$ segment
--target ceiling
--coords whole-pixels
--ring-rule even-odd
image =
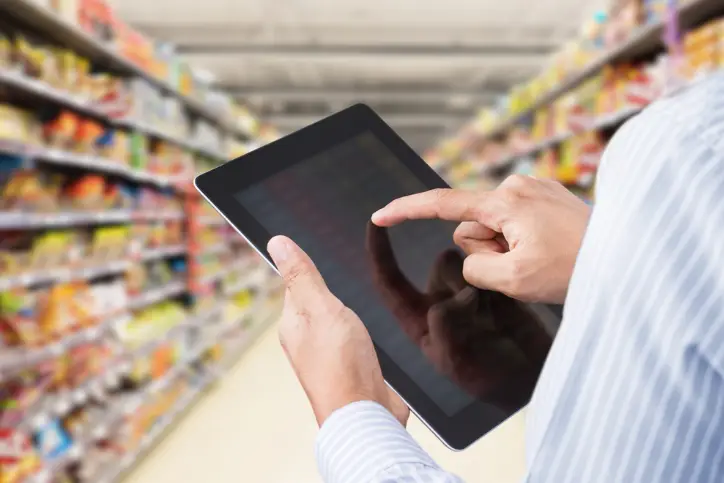
[[[333,111],[359,101],[370,104],[419,151],[472,116],[476,108],[491,101],[512,83],[533,76],[551,51],[573,35],[582,19],[601,0],[340,0],[119,0],[115,2],[122,16],[143,31],[175,43],[187,59],[212,73],[216,82],[248,103],[265,119],[277,125],[283,132],[295,130]]]

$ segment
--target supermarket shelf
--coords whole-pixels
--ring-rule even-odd
[[[43,426],[53,417],[66,415],[75,407],[83,404],[92,398],[100,399],[108,388],[116,388],[124,375],[129,373],[132,359],[146,356],[154,349],[176,338],[184,331],[192,327],[199,327],[211,317],[218,315],[218,308],[200,316],[189,317],[187,321],[179,324],[170,330],[163,336],[148,343],[135,350],[122,354],[101,373],[75,388],[56,393],[49,394],[31,413],[21,424],[21,428],[31,431]],[[112,427],[136,407],[137,399],[123,401],[88,424],[88,428],[82,439],[84,443],[102,439],[110,434]],[[147,397],[154,391],[159,391],[177,377],[181,372],[177,369],[160,380],[154,385],[147,388],[141,393],[143,397]]]
[[[187,370],[187,365],[179,364],[171,369],[160,379],[150,384],[137,395],[120,401],[111,409],[110,414],[105,414],[97,420],[93,420],[80,434],[75,435],[75,443],[73,448],[62,457],[46,466],[42,472],[33,479],[33,483],[43,483],[52,481],[56,475],[71,463],[80,459],[86,454],[86,448],[93,446],[94,442],[107,436],[111,432],[113,427],[120,423],[123,418],[133,413],[147,400],[168,387]]]
[[[209,320],[214,317],[219,316],[219,309],[218,307],[203,314],[189,317],[188,319],[174,326],[161,336],[153,339],[133,350],[129,354],[129,358],[143,357],[148,355],[153,352],[156,348],[172,341],[178,338],[182,334],[188,330],[194,328],[200,328],[206,325]]]
[[[235,272],[241,273],[253,265],[253,259],[244,259],[235,262],[210,275],[201,276],[198,282],[200,285],[204,285],[216,282]],[[245,277],[245,280],[250,280],[252,277]]]
[[[32,483],[52,483],[53,479],[51,475],[54,475],[58,473],[63,469],[82,458],[85,452],[84,448],[76,442],[71,449],[67,451],[64,455],[52,461],[42,473],[30,479]]]
[[[225,252],[229,250],[229,241],[223,241],[211,245],[205,246],[200,246],[198,250],[194,254],[199,256],[206,255],[215,254]]]
[[[107,437],[124,418],[137,411],[144,403],[169,387],[187,371],[192,358],[185,358],[173,367],[161,378],[146,385],[138,394],[122,398],[89,422],[81,434],[75,436],[77,443],[68,454],[46,467],[33,481],[35,483],[50,482],[55,475],[69,464],[83,457],[87,448],[92,446],[97,441]],[[54,397],[52,403],[44,406],[45,411],[35,415],[30,427],[36,427],[49,419],[51,415],[65,414],[83,399],[89,398],[99,385],[108,385],[108,371],[75,389]],[[150,432],[142,441],[138,449],[122,458],[119,463],[110,468],[105,468],[104,477],[96,481],[113,481],[134,463],[138,458],[164,432],[159,427],[167,427],[162,423],[157,429]],[[152,342],[156,347],[178,335],[178,329],[186,329],[192,326],[203,324],[208,318],[218,314],[218,310],[212,310],[200,316],[190,317],[187,322],[178,325],[165,336]],[[128,372],[128,364],[122,363],[111,367],[113,379],[120,378],[121,372]],[[179,404],[196,397],[213,379],[209,378],[206,384],[194,389],[181,400]],[[174,411],[165,416],[164,421],[170,418],[169,423],[175,419],[174,414],[179,414]],[[129,360],[140,355],[137,350],[125,356]]]
[[[139,258],[143,261],[149,261],[161,259],[169,257],[178,256],[186,253],[187,249],[186,245],[181,244],[171,246],[146,249],[142,251]]]
[[[572,138],[577,133],[570,131],[540,141],[524,151],[513,155],[507,156],[497,162],[484,165],[479,172],[483,175],[487,175],[496,170],[502,169],[512,164],[518,160],[532,156],[540,152],[558,145]],[[603,130],[613,127],[622,123],[641,112],[644,107],[628,107],[618,112],[600,116],[586,129],[581,132],[593,130]]]
[[[93,480],[99,483],[114,483],[118,481],[146,454],[150,451],[185,413],[189,407],[202,395],[204,391],[214,380],[209,379],[202,384],[189,390],[162,419],[154,428],[143,437],[138,447],[126,455],[118,461],[101,470],[100,474],[96,476]]]
[[[137,449],[124,457],[118,462],[102,470],[100,475],[93,479],[100,483],[116,483],[131,470],[137,463],[141,461],[178,421],[185,414],[187,410],[204,392],[210,386],[218,380],[229,368],[258,338],[279,315],[279,310],[267,310],[262,315],[259,322],[243,337],[238,345],[232,349],[234,357],[225,364],[215,370],[198,385],[189,390],[155,428],[146,435]]]
[[[217,377],[223,377],[228,371],[238,360],[243,354],[269,327],[274,322],[281,316],[281,307],[268,308],[263,311],[259,321],[249,330],[245,332],[238,343],[227,349],[228,355],[219,365],[217,372]]]
[[[100,108],[87,101],[49,85],[39,80],[26,77],[17,72],[0,69],[0,84],[8,86],[41,99],[49,101],[84,115],[105,121],[115,126],[122,127],[129,130],[135,130],[163,140],[207,157],[221,161],[225,161],[227,156],[220,151],[199,145],[180,136],[164,132],[146,123],[130,119],[122,119],[111,117]]]
[[[68,282],[74,280],[87,280],[121,273],[128,269],[131,264],[127,261],[109,262],[101,266],[72,269],[67,268],[51,269],[10,276],[0,277],[0,291],[6,290],[18,287],[25,287],[49,283],[59,283]]]
[[[97,212],[75,212],[31,213],[16,211],[8,211],[0,212],[0,229],[48,228],[120,223],[128,223],[134,221],[163,221],[180,220],[186,217],[183,212],[133,212],[125,210],[109,210]]]
[[[197,220],[197,224],[204,226],[224,226],[227,222],[223,218],[216,216],[205,216],[207,217],[202,217]]]
[[[243,277],[237,282],[231,284],[223,289],[226,296],[231,296],[255,286],[261,285],[266,281],[267,275],[267,269],[266,265],[262,265],[247,277]]]
[[[29,432],[33,432],[46,425],[53,417],[64,416],[70,413],[73,408],[83,404],[92,398],[99,399],[104,396],[107,389],[117,387],[121,381],[121,377],[130,370],[130,364],[117,362],[108,366],[101,374],[90,378],[76,388],[64,390],[58,393],[51,393],[45,396],[41,402],[37,404],[35,408],[29,411],[29,415],[25,417],[20,425],[20,429]]]
[[[121,260],[112,262],[107,262],[101,265],[75,268],[65,268],[49,269],[10,276],[0,277],[0,291],[6,290],[18,287],[25,287],[50,283],[62,283],[77,280],[88,280],[123,273],[131,267],[133,262],[129,260]],[[183,254],[187,251],[184,245],[147,249],[142,251],[139,256],[140,260],[145,262]]]
[[[117,324],[125,324],[129,317],[125,314],[117,317],[111,317],[96,326],[77,331],[56,342],[36,348],[30,348],[4,349],[0,357],[0,381],[3,375],[21,370],[24,368],[36,365],[46,360],[57,357],[82,344],[98,340],[109,330]]]
[[[175,135],[165,132],[145,123],[131,120],[124,119],[115,121],[117,124],[128,128],[137,130],[146,134],[168,142],[183,148],[197,153],[203,156],[220,161],[227,161],[228,156],[219,150],[203,146]]]
[[[197,386],[191,388],[176,404],[151,431],[146,434],[137,448],[119,460],[108,465],[100,470],[93,480],[99,483],[115,483],[119,481],[140,462],[167,433],[186,413],[191,406],[229,367],[268,327],[270,323],[278,317],[279,310],[267,310],[263,312],[259,322],[244,336],[239,344],[232,349],[233,359],[229,359],[226,364],[213,371]],[[181,364],[163,378],[143,391],[139,397],[124,401],[102,421],[93,425],[97,428],[91,434],[96,440],[106,436],[122,417],[136,410],[156,392],[170,386],[177,377],[181,376],[186,368],[185,364]],[[185,362],[194,362],[191,358]]]
[[[218,113],[204,105],[202,101],[184,94],[180,92],[166,82],[153,76],[140,67],[124,57],[112,46],[96,39],[64,19],[48,8],[29,0],[5,0],[0,3],[0,10],[5,15],[16,18],[21,18],[54,38],[65,46],[72,48],[82,54],[118,72],[137,76],[145,79],[165,92],[174,96],[183,102],[194,113],[221,126],[228,131],[244,138],[248,138],[247,134],[233,125],[229,120],[223,118]]]
[[[0,84],[13,88],[41,99],[44,99],[69,108],[76,112],[95,118],[108,118],[105,114],[87,101],[67,93],[48,85],[42,81],[24,76],[18,72],[10,71],[6,69],[0,69]]]
[[[118,316],[109,318],[99,325],[74,332],[58,341],[41,347],[27,349],[23,348],[5,350],[0,355],[0,381],[5,374],[16,372],[26,367],[34,366],[46,360],[57,357],[82,344],[98,340],[113,328],[125,325],[130,320],[130,316],[125,313]],[[137,310],[180,294],[186,291],[186,283],[181,281],[175,281],[157,289],[151,290],[131,300],[128,305],[128,310]],[[195,320],[203,321],[204,319],[195,318]]]
[[[173,281],[162,287],[148,291],[132,299],[129,303],[129,310],[137,310],[181,294],[186,291],[186,283],[182,281]]]
[[[636,58],[663,47],[664,23],[658,22],[639,29],[630,39],[619,46],[605,53],[577,74],[572,76],[550,92],[542,96],[528,108],[506,120],[483,136],[483,141],[503,134],[542,107],[550,104],[570,91],[576,88],[595,75],[608,65]],[[701,1],[696,3],[705,3]]]
[[[503,134],[525,119],[540,108],[553,102],[565,94],[579,86],[602,70],[605,66],[635,59],[652,53],[664,47],[665,19],[647,26],[643,26],[626,41],[602,55],[578,73],[573,75],[559,86],[541,97],[528,108],[504,121],[490,131],[484,134],[480,140],[484,141]],[[687,4],[680,6],[678,14],[680,25],[683,29],[689,29],[719,14],[724,14],[724,3],[720,0],[691,0]]]
[[[85,155],[54,149],[35,148],[28,151],[28,155],[33,158],[46,162],[61,166],[75,167],[114,175],[122,177],[132,181],[148,183],[164,188],[173,186],[178,183],[188,181],[188,178],[175,178],[148,172],[137,170],[106,158],[90,155]]]

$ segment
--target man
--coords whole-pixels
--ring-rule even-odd
[[[464,276],[469,283],[527,301],[566,303],[564,319],[531,402],[528,421],[526,482],[583,483],[722,482],[724,473],[724,76],[716,76],[652,106],[621,129],[606,151],[598,177],[596,206],[593,212],[556,183],[513,176],[494,192],[475,194],[446,190],[420,194],[397,200],[372,217],[377,226],[389,226],[412,219],[437,217],[461,222],[454,241],[465,251]],[[280,330],[281,342],[308,396],[321,429],[316,453],[324,480],[331,483],[458,482],[458,478],[441,470],[404,430],[409,411],[385,385],[370,338],[359,318],[330,293],[308,257],[287,238],[275,237],[268,247],[287,284],[287,298]]]

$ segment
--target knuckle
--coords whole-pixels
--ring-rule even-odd
[[[507,192],[519,195],[523,193],[530,188],[531,185],[534,181],[531,177],[519,174],[513,174],[507,178],[501,185],[502,189]]]
[[[435,188],[437,189],[433,189],[431,193],[434,198],[439,201],[445,199],[449,194],[449,190],[444,188]]]
[[[287,286],[291,286],[297,284],[307,276],[309,272],[308,268],[302,265],[297,264],[289,268],[284,277]]]
[[[522,198],[521,194],[518,190],[508,187],[501,187],[501,190],[499,194],[499,199],[502,204],[507,207],[513,209],[517,208]]]
[[[524,261],[517,259],[512,259],[510,263],[507,275],[507,280],[505,284],[506,288],[506,292],[510,295],[520,295],[524,292],[525,288],[526,265]]]
[[[447,202],[453,194],[453,190],[446,188],[437,188],[433,190],[433,197],[435,202],[439,205]]]

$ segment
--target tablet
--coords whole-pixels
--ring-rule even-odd
[[[273,267],[266,245],[272,236],[282,234],[291,238],[311,256],[332,292],[361,317],[373,340],[386,381],[434,433],[453,450],[466,447],[528,404],[560,319],[540,307],[519,303],[498,293],[478,290],[467,285],[462,276],[463,259],[451,239],[456,225],[438,220],[410,221],[389,229],[377,228],[368,221],[373,213],[398,197],[448,185],[366,105],[356,105],[199,176],[195,182],[197,189]]]

